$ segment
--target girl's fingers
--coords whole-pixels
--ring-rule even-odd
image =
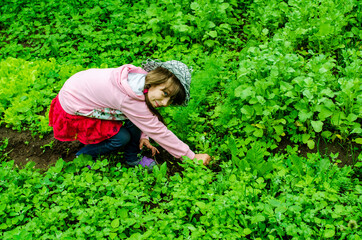
[[[155,147],[151,145],[149,141],[141,141],[139,147],[140,145],[140,149],[142,149],[143,145],[144,146],[151,150],[152,151],[152,155],[153,157],[156,153],[160,153],[158,149]]]
[[[159,155],[159,151],[156,147],[152,147],[152,156],[156,156],[155,155],[157,152]]]

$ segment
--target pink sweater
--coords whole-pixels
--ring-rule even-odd
[[[141,68],[128,64],[118,68],[102,69],[90,69],[75,74],[66,81],[59,93],[59,101],[63,109],[69,114],[75,115],[78,114],[86,115],[96,109],[108,108],[121,111],[125,116],[143,132],[141,139],[149,136],[172,155],[177,158],[186,156],[193,160],[195,153],[190,150],[189,146],[184,143],[175,136],[163,123],[159,121],[157,117],[151,113],[146,104],[144,95],[136,95],[128,83],[128,73],[137,73],[148,74]]]

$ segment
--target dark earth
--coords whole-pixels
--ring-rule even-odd
[[[24,167],[28,162],[32,161],[36,163],[35,168],[45,170],[54,165],[59,158],[61,158],[66,162],[74,160],[75,154],[85,145],[77,141],[69,142],[63,142],[54,138],[52,133],[39,138],[39,136],[32,136],[31,131],[26,131],[18,132],[4,127],[0,127],[0,160],[14,160],[14,165],[20,168]],[[180,160],[174,158],[165,150],[158,147],[160,154],[157,154],[155,158],[160,165],[166,161],[168,166],[168,170],[170,174],[182,171],[182,167],[177,164]],[[114,153],[107,156],[102,156],[108,158],[114,165],[119,162],[123,163],[122,160],[122,154]],[[151,158],[151,152],[146,150],[142,153]],[[8,142],[5,146],[4,142],[5,138]]]
[[[41,138],[38,136],[32,136],[31,132],[29,131],[18,132],[4,127],[0,127],[0,155],[2,160],[14,160],[15,166],[20,167],[25,166],[30,160],[36,163],[35,167],[39,169],[45,170],[54,164],[60,157],[65,161],[71,161],[74,159],[75,153],[84,145],[76,141],[72,142],[64,142],[56,140],[51,133]],[[361,145],[350,143],[342,143],[337,141],[333,142],[327,142],[323,140],[320,140],[318,145],[315,149],[311,150],[305,145],[299,145],[298,147],[300,155],[306,157],[308,153],[317,152],[318,150],[320,154],[329,156],[338,153],[338,156],[335,161],[339,166],[350,165],[355,165],[358,156],[361,152]],[[173,175],[173,173],[182,171],[182,167],[176,163],[181,161],[174,158],[167,152],[159,147],[160,153],[156,155],[156,161],[161,164],[167,162],[169,174]],[[282,140],[279,144],[278,148],[273,150],[273,153],[281,152],[285,152],[285,148],[289,145],[293,146],[294,144],[286,140]],[[114,153],[109,159],[114,162],[118,161],[122,162],[122,156]],[[215,161],[208,166],[214,171],[218,171],[219,169]],[[8,139],[7,147],[4,143],[4,139]],[[150,153],[146,151],[145,155],[150,157]]]

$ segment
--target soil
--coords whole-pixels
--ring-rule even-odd
[[[0,127],[0,140],[8,139],[7,146],[3,152],[7,159],[14,160],[15,166],[22,168],[29,162],[32,161],[36,163],[35,168],[46,169],[54,164],[60,158],[66,161],[70,161],[74,159],[75,153],[81,148],[83,144],[76,142],[62,142],[55,139],[52,134],[47,135],[40,139],[38,136],[32,136],[29,131],[18,132],[4,127]]]
[[[66,162],[71,161],[75,158],[75,154],[85,145],[77,141],[67,142],[60,141],[54,138],[53,133],[46,135],[41,138],[38,136],[32,136],[31,131],[26,131],[18,132],[4,127],[0,127],[0,159],[10,160],[14,160],[14,166],[21,168],[31,161],[35,162],[35,168],[45,170],[54,165],[59,158],[62,158]],[[158,147],[160,152],[155,159],[160,164],[167,162],[169,175],[172,175],[176,172],[182,171],[182,167],[177,164],[180,160],[176,159],[166,151]],[[121,154],[114,153],[107,156],[114,165],[118,161],[123,163]],[[8,139],[6,148],[1,151],[4,139]],[[147,156],[151,158],[151,152],[147,151],[142,152]],[[1,157],[2,155],[6,157]]]
[[[28,131],[18,132],[4,127],[0,127],[0,141],[8,139],[7,147],[0,152],[7,160],[14,160],[15,166],[21,168],[31,161],[36,163],[35,167],[41,169],[45,170],[54,164],[60,157],[65,161],[73,161],[75,154],[84,145],[76,141],[72,142],[64,142],[56,140],[51,133],[41,138],[34,136]],[[339,166],[350,165],[354,165],[357,158],[361,151],[361,146],[357,144],[334,142],[327,142],[319,138],[318,147],[312,150],[305,145],[298,145],[298,151],[301,155],[306,157],[308,153],[317,152],[317,151],[322,155],[338,154],[337,160]],[[180,172],[184,169],[178,164],[176,163],[181,161],[174,158],[166,151],[159,147],[160,153],[156,155],[156,161],[160,164],[167,162],[169,175],[172,175],[176,172]],[[285,152],[288,145],[292,146],[296,145],[287,140],[282,140],[279,144],[278,148],[273,150],[274,154],[279,152]],[[215,164],[209,167],[214,171],[218,171],[220,170]],[[109,158],[114,161],[121,161],[120,158],[114,157]],[[145,155],[150,157],[150,153],[146,151]],[[0,145],[0,151],[4,145],[2,142]]]
[[[338,166],[342,167],[346,165],[353,166],[356,162],[361,151],[361,145],[357,144],[353,142],[343,142],[339,140],[332,141],[328,141],[320,136],[315,139],[316,145],[315,149],[310,149],[306,144],[296,144],[287,139],[284,139],[279,143],[277,148],[272,151],[274,154],[278,152],[281,153],[285,153],[288,145],[292,147],[298,145],[298,153],[300,156],[307,157],[308,153],[318,153],[324,157],[328,157],[335,156],[334,163],[338,164]]]

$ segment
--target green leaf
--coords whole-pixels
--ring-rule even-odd
[[[205,208],[206,210],[206,204],[203,202],[196,202],[195,205],[199,207],[202,214],[205,214],[206,213]]]
[[[215,41],[213,40],[208,39],[208,41],[207,39],[204,43],[209,47],[213,47],[215,45]]]
[[[223,4],[219,5],[220,10],[226,10],[229,6],[229,4],[227,3],[221,3]]]
[[[207,25],[208,29],[209,27],[210,29],[215,27],[216,26],[215,23],[214,23],[210,21],[208,21]]]
[[[296,155],[292,155],[290,158],[291,162],[292,160],[293,166],[292,168],[294,172],[294,169],[298,174],[300,176],[304,175],[303,167],[303,163],[302,159],[298,156]]]
[[[128,210],[124,208],[120,209],[118,213],[120,218],[124,219],[128,218]]]
[[[228,24],[223,23],[223,25],[222,23],[219,27],[227,30],[230,31],[232,30],[230,25]]]
[[[244,114],[245,114],[246,117],[249,118],[253,117],[254,113],[254,109],[248,105],[244,105],[241,109],[240,111]]]
[[[238,165],[238,163],[240,160],[237,156],[237,148],[234,138],[230,137],[229,137],[228,141],[229,149],[231,153],[232,157],[232,162],[236,165]]]
[[[215,31],[209,31],[208,33],[212,38],[216,38],[217,36],[217,32]]]
[[[118,218],[116,219],[114,219],[111,223],[112,228],[116,228],[120,226],[119,225],[120,223]]]
[[[236,182],[237,180],[236,176],[237,175],[233,174],[229,177],[229,181],[232,182]],[[5,209],[5,204],[4,207]]]
[[[302,142],[304,143],[308,143],[306,142],[310,139],[310,135],[308,134],[303,134],[302,137]]]
[[[191,9],[194,10],[198,10],[200,7],[198,3],[196,2],[192,2],[190,6]]]
[[[117,237],[117,233],[114,233],[113,232],[109,233],[110,240],[111,239],[115,239]]]
[[[271,199],[270,201],[269,199],[269,204],[273,206],[274,207],[278,207],[282,204],[281,203],[278,199]]]
[[[323,123],[324,122],[318,121],[311,121],[311,124],[315,131],[316,132],[320,132],[322,131]]]
[[[357,120],[358,116],[352,113],[348,115],[347,119],[349,122],[353,122]]]
[[[251,219],[251,222],[252,224],[260,222],[265,221],[265,217],[263,215],[259,214],[255,216],[254,215]]]
[[[335,234],[335,230],[333,229],[326,229],[324,233],[324,237],[326,238],[330,238],[334,236]]]
[[[87,173],[85,177],[85,180],[89,183],[93,183],[93,179],[92,174],[88,173]]]
[[[335,94],[330,88],[325,88],[327,89],[323,89],[321,92],[321,94],[326,95],[331,98],[333,98]]]
[[[264,137],[263,136],[264,133],[262,129],[256,129],[253,134],[254,136],[262,138],[260,137]]]
[[[264,163],[264,153],[262,149],[260,144],[256,143],[252,146],[252,148],[248,150],[246,156],[246,160],[250,163],[254,165],[253,167],[261,163]]]
[[[327,108],[326,107],[322,107],[321,111],[318,115],[318,117],[322,120],[326,119],[326,118],[331,116],[331,115],[334,113]]]
[[[253,232],[249,229],[251,228],[245,228],[243,231],[244,236],[245,235],[248,235],[252,233]]]
[[[284,127],[281,125],[277,125],[272,127],[276,130],[275,131],[278,135],[282,135],[284,132]]]
[[[324,36],[328,34],[333,30],[330,29],[333,29],[329,23],[322,23],[319,28],[319,35]]]
[[[270,31],[266,28],[265,27],[262,31],[262,34],[265,36],[267,36],[269,32]]]
[[[338,113],[334,113],[331,119],[331,123],[336,126],[338,126],[342,123],[344,119],[346,119],[345,113],[343,112],[336,112]]]
[[[308,140],[307,143],[307,147],[308,145],[309,149],[314,149],[315,145],[315,141],[313,140]]]
[[[323,136],[321,137],[328,138],[332,135],[332,132],[328,131],[323,131],[321,135]]]
[[[322,158],[319,162],[319,169],[320,173],[324,174],[327,170],[331,164],[331,163],[328,159],[324,158]]]
[[[354,141],[358,144],[362,144],[362,138],[356,138]]]
[[[188,32],[190,28],[189,26],[185,25],[175,25],[172,27],[180,32]]]
[[[56,173],[60,173],[62,169],[64,164],[64,160],[62,159],[60,159],[56,162],[55,167],[55,171]]]
[[[243,100],[253,95],[254,92],[253,91],[252,87],[246,87],[245,89],[245,86],[240,86],[236,88],[234,92],[235,96],[241,98]]]
[[[357,134],[361,134],[362,132],[362,128],[358,126],[354,128],[351,132],[351,134],[356,133]]]
[[[305,121],[313,116],[313,113],[311,112],[307,112],[306,110],[302,110],[298,115],[300,120],[303,122],[305,122]]]

